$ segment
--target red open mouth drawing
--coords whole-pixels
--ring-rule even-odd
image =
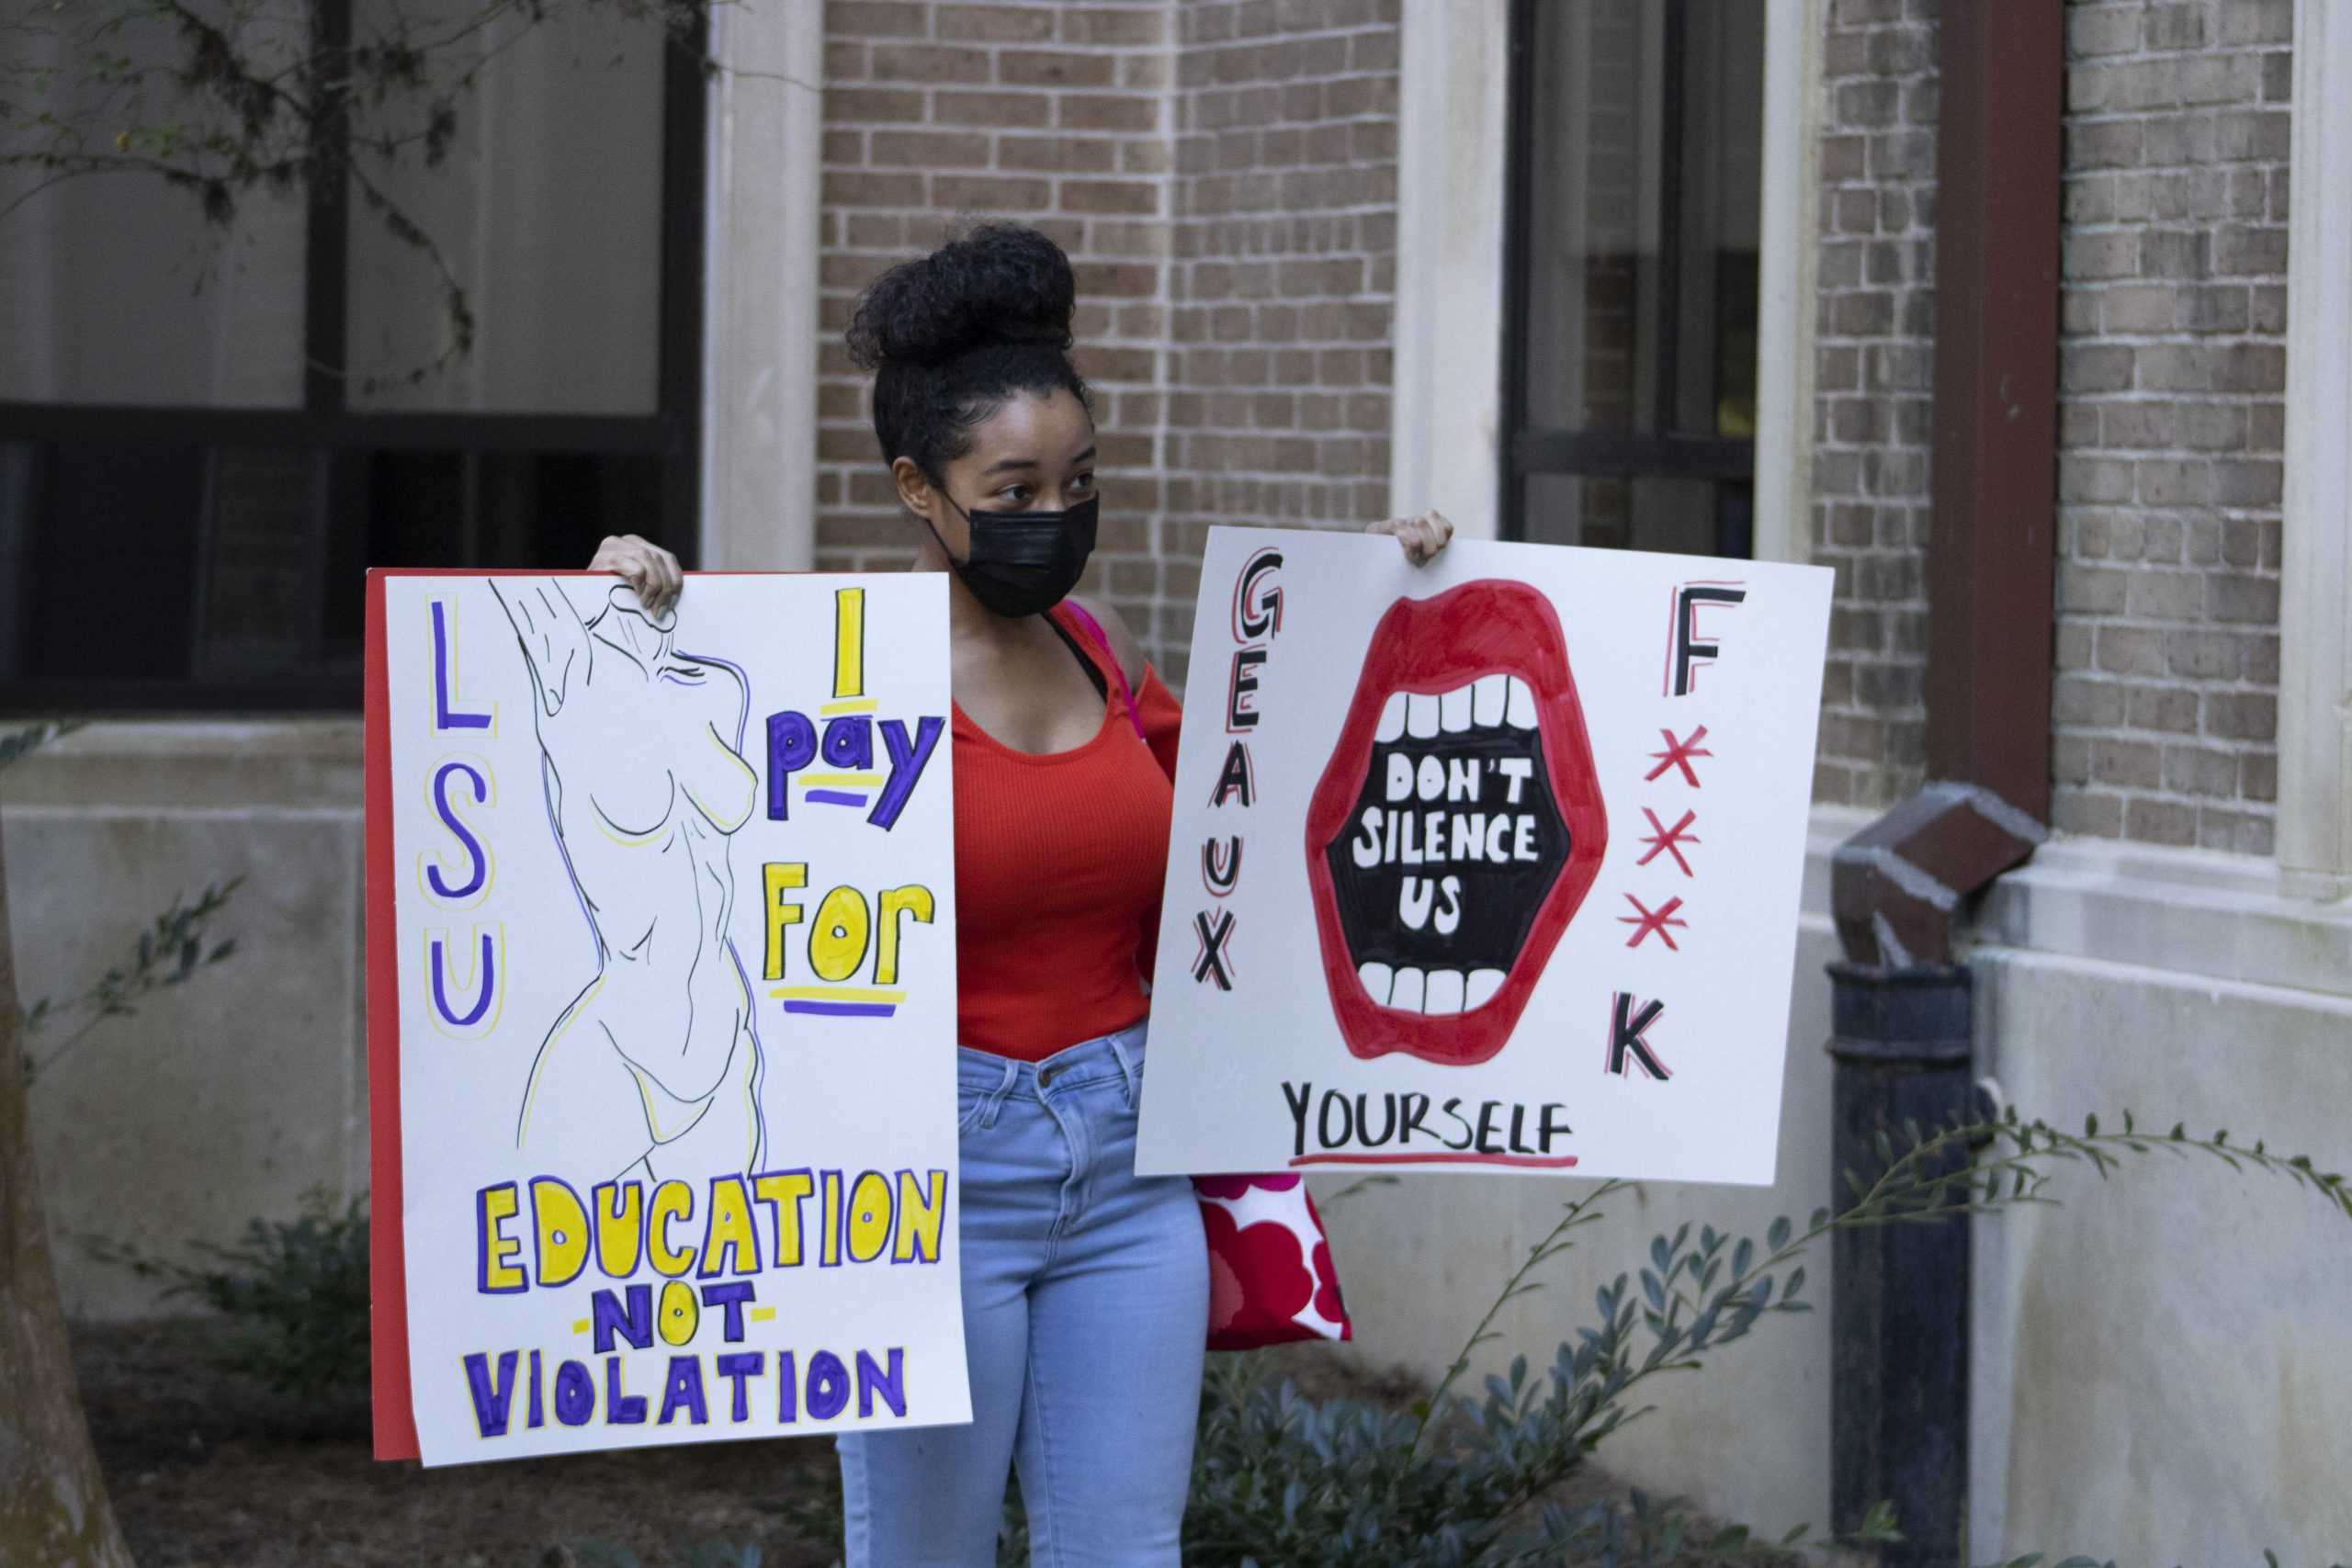
[[[1337,1021],[1350,1051],[1363,1059],[1398,1051],[1431,1063],[1468,1066],[1488,1060],[1505,1046],[1554,949],[1596,878],[1607,842],[1606,818],[1562,628],[1549,600],[1523,583],[1487,580],[1464,583],[1429,599],[1396,601],[1375,627],[1351,710],[1307,810],[1306,855],[1323,965]]]

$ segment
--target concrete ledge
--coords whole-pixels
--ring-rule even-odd
[[[2352,998],[2352,902],[2317,905],[2282,893],[2277,863],[2269,859],[2068,838],[2045,845],[2027,866],[2002,878],[1986,896],[1973,928],[1974,945],[2148,968],[2172,974]]]
[[[148,811],[308,809],[360,811],[362,729],[356,715],[310,717],[149,719],[100,722],[49,745],[0,773],[0,803],[11,807],[55,807],[79,809],[130,808]],[[0,720],[0,728],[25,721]]]
[[[1969,935],[1972,953],[2010,951],[2119,964],[2187,976],[2352,998],[2352,900],[2318,904],[2287,891],[2274,859],[2076,837],[2059,837],[2041,846],[2029,863],[1995,882],[1975,911]],[[1816,806],[1811,817],[1803,908],[1809,917],[1828,912],[1828,855],[1841,840],[1876,818],[1874,811]]]

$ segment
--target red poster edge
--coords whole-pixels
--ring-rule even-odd
[[[394,903],[385,572],[372,570],[367,577],[363,692],[363,785],[370,1205],[371,1398],[375,1457],[380,1461],[421,1458],[412,1399],[406,1303],[400,1106],[400,1010]]]
[[[403,1180],[399,1095],[401,1038],[393,849],[385,581],[390,577],[575,576],[606,575],[583,571],[458,569],[370,569],[366,577],[363,682],[363,817],[370,1196],[370,1352],[374,1457],[379,1461],[421,1459],[413,1400],[405,1278]],[[793,572],[729,571],[690,576],[804,575]]]

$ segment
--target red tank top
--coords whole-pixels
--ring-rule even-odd
[[[1111,658],[1059,608],[1049,613],[1092,665],[1107,688],[1102,722],[1091,740],[1069,751],[1030,755],[1003,747],[956,708],[953,719],[960,1043],[1017,1059],[1035,1061],[1067,1046],[1136,1023],[1148,1012],[1146,984],[1156,938],[1172,806],[1170,784],[1182,707],[1149,670],[1134,704],[1144,739],[1128,717]]]

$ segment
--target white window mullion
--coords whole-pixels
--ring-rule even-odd
[[[2298,0],[2294,36],[2282,576],[2278,852],[2283,881],[2290,891],[2329,900],[2352,893],[2352,14],[2335,0]]]

